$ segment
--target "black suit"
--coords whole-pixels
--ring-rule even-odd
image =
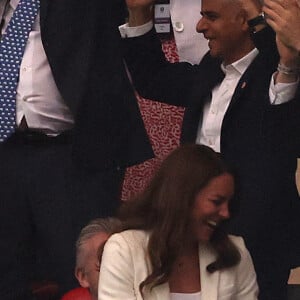
[[[295,181],[296,158],[299,150],[299,98],[295,98],[287,103],[279,105],[271,105],[268,96],[271,75],[276,71],[278,56],[272,33],[267,29],[255,36],[255,43],[260,52],[240,79],[224,117],[221,130],[221,153],[225,160],[233,166],[237,181],[236,198],[231,208],[239,213],[227,224],[230,232],[243,236],[253,257],[264,299],[285,299],[279,293],[291,266],[300,265],[299,241],[300,237],[298,215],[300,210],[299,197],[296,190]],[[164,59],[159,42],[152,31],[141,37],[124,40],[126,60],[136,88],[141,95],[151,99],[160,99],[165,102],[186,107],[182,128],[181,143],[195,143],[198,127],[202,117],[204,103],[210,99],[212,89],[223,80],[224,76],[218,59],[206,55],[199,65],[193,66],[186,63],[169,64]]]
[[[91,0],[87,1],[67,0],[41,0],[40,19],[42,42],[57,86],[64,100],[72,112],[75,120],[74,130],[68,134],[66,139],[55,138],[50,142],[23,141],[17,134],[0,146],[0,196],[1,200],[0,251],[0,266],[3,271],[0,280],[0,299],[27,299],[22,290],[27,288],[28,282],[34,279],[46,279],[58,281],[63,290],[74,286],[74,243],[80,229],[92,218],[113,214],[116,208],[125,167],[150,158],[153,154],[143,124],[133,90],[128,80],[121,54],[120,40],[117,25],[124,22],[124,3],[118,0],[105,1]]]
[[[98,168],[132,165],[142,161],[152,155],[134,95],[126,74],[121,54],[121,45],[117,25],[125,20],[125,10],[123,1],[115,0],[104,4],[100,1],[94,0],[90,1],[58,0],[41,0],[41,31],[43,44],[58,88],[66,102],[76,117],[75,140],[75,146],[74,151],[77,159],[86,165]]]

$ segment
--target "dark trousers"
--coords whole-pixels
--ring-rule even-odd
[[[85,225],[93,218],[113,215],[119,203],[120,188],[124,172],[116,168],[115,170],[99,171],[83,169],[74,164],[71,158],[71,136],[51,138],[29,136],[24,138],[24,133],[13,136],[8,142],[0,144],[0,267],[1,271],[0,280],[0,299],[32,299],[25,293],[31,281],[44,279],[57,281],[62,292],[75,286],[74,272],[75,252],[74,244],[80,230]]]
[[[287,237],[288,233],[284,233],[279,228],[278,230],[269,228],[269,233],[271,234],[265,236],[265,238],[260,239],[258,232],[256,235],[255,243],[250,237],[244,239],[252,257],[256,272],[258,285],[260,290],[258,300],[287,300],[287,296],[288,280],[291,267],[290,258],[294,251],[294,245],[291,245],[290,239]],[[274,236],[273,232],[278,233],[278,237]]]
[[[290,268],[285,265],[280,263],[280,261],[273,261],[266,258],[262,261],[256,260],[255,264],[258,282],[260,290],[259,296],[259,300],[287,300],[287,290],[288,284],[287,284],[290,272]]]

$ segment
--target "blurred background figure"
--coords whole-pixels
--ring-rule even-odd
[[[120,221],[114,218],[99,218],[93,220],[87,225],[82,229],[76,242],[76,260],[75,275],[81,287],[88,289],[91,295],[91,300],[97,300],[98,288],[99,271],[99,267],[101,262],[102,251],[105,243],[111,234],[117,231],[120,226]]]

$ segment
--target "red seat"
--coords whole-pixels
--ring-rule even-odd
[[[91,296],[89,290],[85,288],[80,287],[73,289],[68,292],[65,294],[63,296],[61,300],[91,300]]]
[[[36,281],[31,283],[30,285],[30,289],[36,300],[51,300],[58,299],[59,296],[58,295],[59,288],[57,284],[54,282],[45,280],[43,281]]]

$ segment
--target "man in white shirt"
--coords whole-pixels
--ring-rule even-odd
[[[202,0],[202,18],[197,25],[197,30],[208,40],[209,52],[198,66],[192,66],[186,63],[170,64],[166,62],[152,28],[151,1],[135,1],[127,0],[129,11],[129,23],[119,28],[123,37],[126,60],[135,87],[142,96],[186,107],[182,128],[181,143],[195,142],[208,145],[220,153],[235,169],[237,177],[237,189],[236,198],[232,205],[239,212],[229,223],[229,230],[244,237],[254,261],[261,290],[260,299],[266,300],[285,299],[287,282],[290,268],[300,261],[295,253],[299,253],[299,236],[296,212],[300,209],[295,180],[297,141],[300,132],[293,132],[295,121],[299,116],[299,102],[297,98],[299,91],[298,75],[299,71],[299,57],[285,47],[278,45],[279,56],[276,50],[273,32],[265,26],[261,11],[260,1]]]
[[[62,292],[77,285],[73,276],[74,256],[73,247],[77,236],[83,225],[93,218],[112,215],[118,205],[121,183],[125,167],[142,161],[151,157],[152,153],[132,88],[129,83],[120,50],[120,39],[117,26],[125,21],[125,10],[123,1],[110,1],[103,3],[97,0],[86,1],[76,0],[40,0],[40,8],[28,38],[20,67],[16,95],[16,132],[0,144],[0,266],[2,271],[0,279],[0,299],[31,299],[28,289],[32,280],[52,280],[58,283]],[[18,5],[29,3],[29,0],[0,0],[1,34],[5,37],[7,27]]]

